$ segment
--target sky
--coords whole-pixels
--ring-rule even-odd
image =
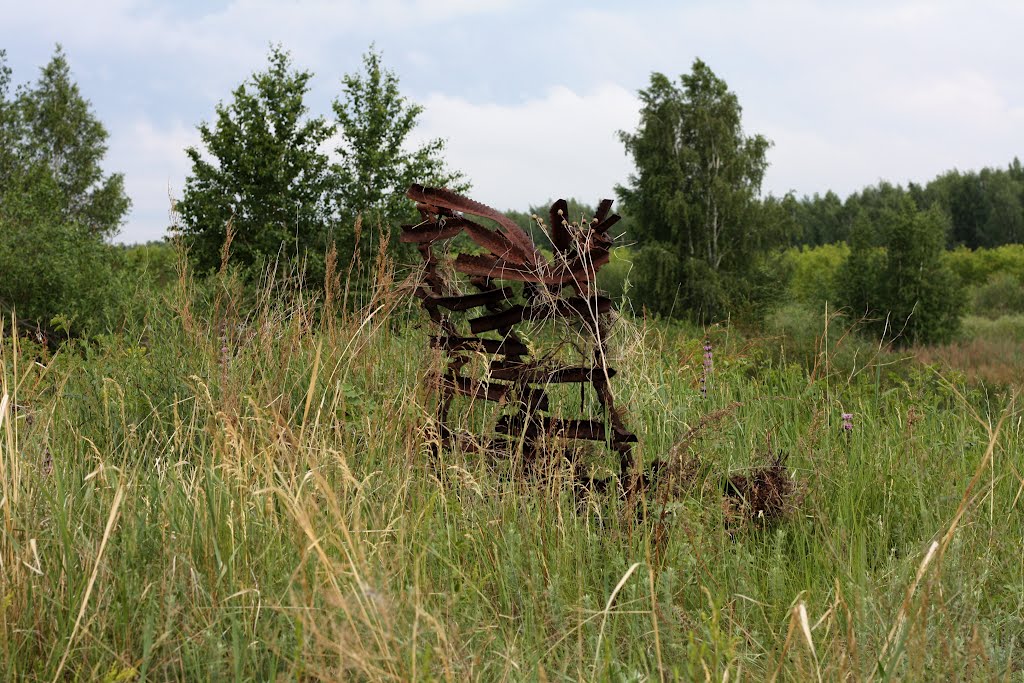
[[[296,66],[315,73],[307,101],[313,114],[330,115],[330,102],[341,95],[341,77],[360,70],[362,56],[373,43],[399,78],[402,93],[425,108],[411,142],[445,138],[448,165],[464,172],[473,184],[472,197],[497,208],[523,210],[564,195],[593,203],[627,181],[633,168],[616,132],[635,130],[639,119],[639,93],[655,71],[676,79],[700,57],[739,96],[746,134],[762,134],[773,141],[763,189],[766,193],[808,195],[834,190],[842,196],[877,182],[924,182],[947,170],[1002,166],[1024,155],[1024,72],[1024,3],[1018,0],[813,2],[809,0],[645,2],[542,2],[538,0],[214,0],[210,1],[100,0],[93,2],[0,0],[0,48],[6,49],[15,83],[35,80],[58,42],[63,46],[80,89],[110,133],[104,169],[123,173],[133,206],[117,240],[129,243],[159,239],[166,233],[171,198],[180,197],[190,166],[183,149],[199,143],[197,124],[214,119],[214,108],[251,74],[264,68],[270,44],[280,44],[291,52]]]

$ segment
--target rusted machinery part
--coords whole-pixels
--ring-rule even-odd
[[[556,201],[550,209],[551,237],[556,256],[552,263],[542,256],[526,231],[495,209],[447,190],[411,185],[406,195],[415,202],[423,220],[419,224],[403,226],[402,242],[416,244],[424,262],[423,284],[415,292],[441,333],[430,337],[430,345],[449,354],[446,371],[434,377],[438,393],[437,420],[441,444],[446,447],[465,440],[447,423],[454,397],[501,403],[513,411],[498,418],[495,439],[522,443],[525,458],[534,459],[552,439],[602,441],[619,453],[622,484],[628,487],[633,466],[632,447],[638,438],[626,428],[620,412],[615,406],[609,381],[617,372],[606,364],[606,317],[615,307],[608,297],[594,295],[597,270],[609,262],[613,237],[607,232],[620,218],[611,212],[612,200],[602,200],[589,223],[570,223],[565,200]],[[517,324],[556,318],[580,322],[595,346],[592,365],[558,366],[531,358],[531,349],[514,333]],[[592,386],[608,421],[560,418],[539,414],[550,411],[546,385],[571,383]],[[432,253],[432,245],[465,234],[484,254],[459,254],[445,266],[468,277],[477,292],[464,293],[439,267],[442,262]],[[485,378],[464,376],[462,370],[476,352],[499,358],[491,358]],[[489,312],[465,320],[473,336],[462,336],[452,315],[483,307]],[[516,303],[516,292],[511,286],[499,286],[498,281],[521,282],[525,303]],[[466,217],[465,213],[494,221],[502,230],[492,230]],[[479,336],[495,331],[501,335],[500,340]],[[576,289],[577,296],[563,295],[565,287]],[[493,443],[486,436],[479,443]]]

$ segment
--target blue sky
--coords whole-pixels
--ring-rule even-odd
[[[290,1],[252,0],[161,2],[143,0],[3,2],[0,39],[17,82],[34,79],[58,42],[65,48],[78,84],[111,134],[106,168],[124,173],[134,207],[118,239],[129,242],[160,238],[168,222],[169,196],[179,196],[189,169],[183,147],[197,143],[196,124],[212,118],[215,105],[251,73],[264,67],[268,44],[278,41],[292,52],[296,65],[315,72],[309,103],[315,113],[329,113],[329,101],[339,94],[342,74],[358,70],[362,53],[374,42],[407,96],[425,106],[417,139],[447,138],[449,164],[466,172],[474,186],[473,197],[500,208],[523,208],[555,196],[575,196],[588,202],[607,195],[632,171],[615,131],[636,127],[639,106],[635,92],[645,86],[652,70],[678,77],[700,56],[740,96],[747,133],[762,133],[774,141],[764,190],[775,193],[849,192],[879,181],[925,181],[945,170],[1001,166],[1024,153],[1024,52],[1018,33],[1024,25],[1024,2],[809,2],[560,2],[485,0]]]

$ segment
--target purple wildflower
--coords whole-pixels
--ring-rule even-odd
[[[841,417],[842,419],[842,428],[848,435],[853,429],[853,413],[842,413]]]

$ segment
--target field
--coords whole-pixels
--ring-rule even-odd
[[[405,298],[383,290],[357,314],[316,320],[300,297],[285,304],[262,298],[251,315],[239,315],[229,286],[200,299],[185,280],[156,299],[139,330],[50,353],[7,336],[0,354],[0,675],[6,680],[796,680],[1024,680],[1024,432],[1015,392],[888,354],[846,356],[843,348],[821,348],[800,362],[777,350],[778,342],[717,327],[705,331],[622,316],[616,330],[613,386],[646,461],[669,459],[669,472],[643,497],[626,501],[613,493],[577,496],[568,467],[557,460],[543,473],[520,477],[515,462],[495,462],[474,453],[449,452],[432,462],[428,438],[433,399],[425,379],[439,361],[425,351],[429,324]],[[789,487],[778,516],[755,514],[725,495],[729,478],[776,461],[783,460]],[[705,398],[698,390],[705,333],[716,357]],[[843,413],[852,413],[853,430],[842,429]]]

